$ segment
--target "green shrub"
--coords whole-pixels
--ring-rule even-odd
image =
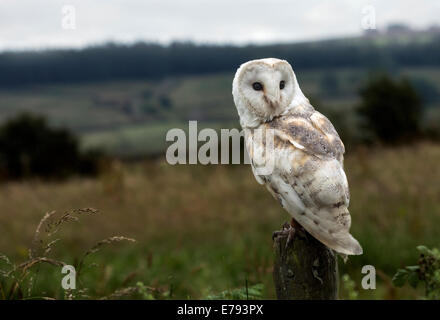
[[[425,298],[430,299],[440,299],[440,252],[437,248],[429,249],[424,246],[418,246],[417,248],[420,253],[420,257],[417,265],[411,266],[407,266],[404,268],[397,271],[393,278],[394,285],[400,287],[407,283],[409,283],[412,287],[416,288],[419,283],[423,283],[425,288]]]
[[[98,170],[101,153],[96,151],[91,151],[84,153],[80,151],[78,140],[72,133],[65,129],[61,128],[51,128],[43,117],[25,113],[9,120],[0,127],[0,173],[3,178],[10,179],[16,179],[36,176],[50,178],[63,178],[76,173],[81,174],[96,174]]]
[[[422,105],[420,97],[408,80],[404,79],[399,81],[395,81],[385,74],[380,76],[371,78],[365,86],[360,91],[362,101],[358,111],[359,115],[365,120],[365,129],[370,132],[378,139],[386,143],[393,143],[417,137],[420,134],[422,114]]]

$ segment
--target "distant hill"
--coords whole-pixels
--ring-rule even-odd
[[[338,129],[348,147],[351,140],[355,141],[361,133],[353,110],[359,101],[358,91],[372,70],[389,71],[394,77],[407,76],[422,96],[426,112],[425,121],[426,126],[440,124],[440,38],[438,32],[417,32],[400,28],[395,28],[388,32],[369,33],[361,37],[302,43],[259,46],[200,46],[189,43],[176,43],[169,46],[141,43],[129,46],[111,44],[79,50],[54,50],[38,52],[0,52],[0,123],[22,111],[45,115],[52,125],[70,128],[82,138],[82,146],[102,148],[115,155],[127,157],[135,157],[162,153],[166,146],[165,135],[170,128],[187,128],[189,120],[198,120],[199,128],[208,127],[216,129],[238,127],[238,118],[231,95],[231,84],[235,70],[241,63],[251,59],[272,56],[286,59],[292,63],[302,88],[315,107],[329,117]]]
[[[369,34],[362,37],[291,44],[267,45],[258,46],[198,45],[190,43],[174,43],[168,46],[151,43],[139,43],[131,45],[109,44],[77,50],[52,50],[37,52],[0,52],[0,87],[13,87],[25,85],[88,82],[122,80],[145,80],[162,78],[170,76],[195,75],[234,71],[241,63],[251,59],[273,56],[286,59],[294,65],[295,70],[326,68],[387,68],[435,66],[440,65],[440,33],[432,30],[424,32],[394,32],[383,34]]]

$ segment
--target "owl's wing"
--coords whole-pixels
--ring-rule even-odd
[[[323,115],[309,106],[304,106],[296,108],[287,114],[267,124],[266,127],[276,130],[281,138],[282,136],[293,144],[299,144],[308,152],[320,158],[332,157],[337,159],[342,162],[345,151],[345,147],[338,134],[331,122]]]
[[[270,128],[274,130],[274,150],[271,154],[274,158],[274,168],[270,174],[259,174],[255,168],[257,161],[255,153],[249,152],[254,173],[259,180],[263,182],[271,193],[292,216],[299,223],[314,237],[329,247],[342,254],[362,254],[362,248],[349,232],[351,221],[348,209],[349,201],[349,192],[347,179],[342,164],[344,146],[329,120],[319,113],[312,112],[307,116],[287,115],[264,125],[264,129]],[[249,144],[255,143],[251,132],[247,137],[247,145],[249,150]]]

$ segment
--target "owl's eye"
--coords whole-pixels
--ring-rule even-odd
[[[259,82],[254,82],[252,85],[253,89],[257,91],[261,91],[263,89],[263,85]]]
[[[284,89],[285,85],[285,81],[283,80],[281,81],[280,82],[279,87],[280,89]]]

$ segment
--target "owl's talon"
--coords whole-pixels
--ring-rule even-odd
[[[274,231],[272,234],[272,240],[275,240],[276,237],[280,236],[284,237],[287,236],[286,231],[291,227],[289,223],[287,222],[286,221],[283,225],[281,230]]]
[[[272,240],[275,240],[275,238],[280,237],[287,237],[285,248],[287,249],[287,248],[293,240],[295,236],[296,232],[296,229],[289,223],[287,222],[283,224],[282,230],[277,231],[273,232],[272,236]]]
[[[274,231],[272,235],[272,241],[276,240],[274,239],[281,235],[283,231]]]
[[[290,228],[286,231],[288,232],[285,248],[286,249],[288,248],[290,244],[293,240],[296,233],[296,229],[294,227],[290,226]]]
[[[307,232],[306,231],[296,220],[292,218],[290,224],[296,231],[299,236],[304,239],[308,240],[307,236]]]

